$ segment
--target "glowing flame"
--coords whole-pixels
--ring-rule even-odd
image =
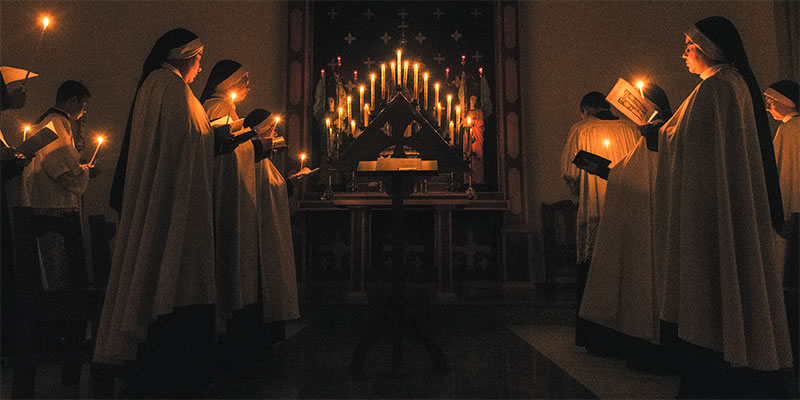
[[[104,139],[104,138],[100,136],[99,135],[96,139],[98,143],[98,144],[103,143]]]
[[[640,81],[642,80],[636,82],[637,89],[638,87],[641,91],[645,85],[644,81]]]
[[[610,144],[610,142],[607,138],[606,140],[604,140],[605,147],[608,149]]]
[[[48,26],[50,22],[50,21],[49,17],[46,17],[46,16],[42,18],[42,21],[43,29],[46,29]]]
[[[301,153],[300,156],[301,161],[305,161],[305,160],[307,157],[306,153]]]
[[[237,93],[236,92],[232,92],[231,94],[230,92],[230,96],[232,100],[232,101],[236,101],[235,100],[237,96]]]
[[[276,124],[280,122],[281,121],[281,117],[276,115],[275,118],[275,120]]]

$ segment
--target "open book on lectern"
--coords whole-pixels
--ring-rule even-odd
[[[646,125],[654,117],[657,112],[657,107],[654,103],[643,96],[640,90],[633,87],[630,83],[620,77],[617,82],[606,97],[607,101],[618,110],[639,126]]]
[[[17,151],[28,158],[32,157],[36,152],[49,144],[58,138],[52,121],[51,121],[38,132],[29,137],[16,148]]]

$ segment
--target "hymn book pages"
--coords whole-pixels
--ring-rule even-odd
[[[57,134],[55,132],[55,128],[53,122],[51,121],[43,128],[38,132],[20,144],[16,149],[20,153],[29,158],[33,156],[38,151],[58,138]]]
[[[620,78],[605,99],[610,102],[609,103],[621,112],[632,121],[640,126],[645,125],[651,121],[657,112],[655,104],[642,96],[641,91],[637,89],[624,79]]]

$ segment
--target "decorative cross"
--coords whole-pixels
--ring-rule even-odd
[[[375,15],[371,10],[371,9],[368,8],[367,11],[363,14],[368,20],[372,19],[370,18]]]
[[[338,67],[338,63],[336,59],[334,58],[332,58],[330,62],[327,64],[331,69],[332,71],[337,65]]]
[[[369,57],[362,63],[366,65],[367,65],[368,69],[371,69],[373,64],[375,64],[375,61],[372,60],[371,57]]]
[[[426,38],[420,31],[417,36],[414,38],[419,42],[420,46]]]
[[[476,63],[478,63],[480,59],[484,57],[484,55],[480,54],[478,50],[476,50],[474,54],[470,57],[474,59]]]
[[[401,18],[405,20],[405,19],[409,14],[404,8],[399,12],[396,14],[401,17]]]
[[[474,18],[478,18],[481,14],[482,16],[482,12],[481,12],[476,8],[475,7],[471,13],[471,14]]]
[[[348,92],[352,92],[354,87],[358,86],[351,81],[348,81],[347,84],[344,85]]]
[[[467,256],[466,265],[467,269],[470,270],[474,269],[475,264],[474,259],[478,252],[485,253],[491,253],[491,247],[486,245],[478,245],[473,239],[474,235],[474,231],[471,227],[467,231],[467,239],[463,246],[453,246],[453,253],[462,252]]]
[[[435,12],[433,12],[433,15],[438,19],[439,19],[446,14],[439,9],[441,8],[437,8]]]
[[[354,40],[356,40],[356,37],[352,36],[353,35],[349,32],[347,36],[343,39],[348,42],[348,45],[351,45]]]
[[[438,53],[438,55],[432,59],[434,59],[440,66],[445,60],[445,58],[440,54],[442,53]]]
[[[335,18],[338,14],[338,13],[333,7],[327,14],[331,19],[331,20],[335,19]]]
[[[335,235],[337,241],[332,244],[328,245],[321,245],[317,248],[321,251],[319,252],[331,253],[334,257],[334,269],[339,270],[343,270],[342,260],[343,256],[347,254],[350,249],[350,246],[348,246],[344,243],[342,231],[338,228]]]
[[[393,37],[389,35],[388,32],[385,32],[383,36],[380,37],[380,38],[386,45],[392,38]]]
[[[453,34],[449,35],[457,42],[463,36],[457,29]]]

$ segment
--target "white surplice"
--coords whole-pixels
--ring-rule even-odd
[[[657,154],[648,150],[645,139],[641,137],[634,150],[625,158],[612,168],[609,174],[603,214],[599,224],[597,237],[579,313],[580,317],[608,327],[625,334],[657,343],[659,331],[659,305],[655,289],[660,277],[656,276],[653,263],[653,235],[652,224],[655,201],[654,193],[656,178]]]
[[[658,169],[656,188],[655,249],[656,263],[664,278],[661,318],[677,324],[679,337],[687,342],[722,353],[725,360],[736,366],[768,371],[791,366],[791,355],[780,273],[776,260],[768,199],[751,95],[741,75],[730,65],[718,65],[701,74],[702,80],[660,131]]]
[[[167,63],[146,78],[136,95],[134,106],[123,200],[108,286],[93,360],[104,363],[122,363],[136,358],[137,345],[146,339],[148,324],[159,316],[171,313],[175,307],[202,304],[216,304],[216,292],[214,270],[213,203],[213,166],[214,142],[212,130],[204,109],[176,69]]]
[[[793,214],[800,214],[800,113],[793,113],[785,118],[783,122],[779,127],[773,141],[779,178],[784,215],[785,220],[789,220]],[[779,265],[785,266],[787,254],[789,248],[787,239],[775,234],[778,261]],[[797,246],[796,238],[791,238],[795,241],[792,245]]]
[[[622,119],[616,120],[603,120],[595,117],[591,117],[573,125],[570,130],[568,138],[562,152],[561,163],[562,176],[569,184],[578,186],[577,239],[577,262],[584,262],[591,257],[598,225],[602,211],[606,188],[606,181],[583,170],[576,167],[572,162],[576,154],[581,150],[598,155],[611,161],[612,166],[632,151],[639,135],[637,128],[631,121]]]
[[[217,155],[214,161],[214,220],[216,255],[217,301],[217,330],[223,331],[233,312],[258,301],[259,262],[258,255],[258,213],[256,191],[256,173],[253,144],[248,141],[239,145],[233,152]],[[234,105],[228,98],[212,97],[205,101],[203,105],[210,120],[230,116],[232,121],[238,119]]]

